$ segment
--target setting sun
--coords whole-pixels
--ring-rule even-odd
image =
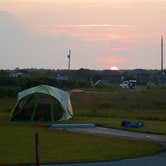
[[[110,70],[118,70],[120,69],[116,66],[112,66],[111,68],[110,66]]]

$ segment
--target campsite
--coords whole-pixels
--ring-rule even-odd
[[[166,65],[165,51],[166,43],[166,0],[0,0],[0,166],[100,166],[157,166],[161,166],[166,163]],[[135,161],[128,164],[129,159]]]
[[[41,122],[9,121],[9,118],[11,111],[17,102],[17,96],[14,97],[1,97],[0,100],[1,107],[0,114],[0,124],[1,138],[0,147],[1,145],[0,154],[0,165],[21,164],[30,164],[35,162],[34,155],[34,135],[36,131],[39,133],[40,149],[40,159],[41,163],[60,163],[77,162],[108,161],[127,158],[134,158],[140,156],[144,156],[156,153],[163,149],[161,145],[155,143],[138,141],[133,141],[120,138],[103,137],[94,135],[74,133],[63,130],[53,130],[48,128],[52,122]],[[150,89],[142,88],[133,90],[127,89],[123,89],[116,87],[104,88],[95,88],[76,90],[70,90],[66,91],[70,94],[71,100],[71,104],[73,111],[73,116],[70,120],[58,122],[59,124],[68,123],[66,124],[83,123],[83,124],[92,123],[101,126],[111,128],[119,128],[125,130],[133,130],[138,132],[155,133],[166,135],[166,131],[165,127],[166,123],[166,115],[165,110],[166,106],[164,101],[161,97],[166,97],[166,88],[154,88]],[[122,120],[128,120],[132,121],[139,120],[144,120],[144,127],[138,128],[128,128],[121,126]]]

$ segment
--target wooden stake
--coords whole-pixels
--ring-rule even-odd
[[[35,154],[36,166],[40,166],[39,153],[39,136],[37,131],[35,134]]]

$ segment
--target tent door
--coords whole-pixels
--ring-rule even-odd
[[[35,101],[34,105],[33,112],[31,119],[33,121],[53,121],[52,117],[52,113],[53,109],[52,102],[45,102],[43,101],[48,100],[46,96],[46,99],[45,96],[37,95],[35,95]]]

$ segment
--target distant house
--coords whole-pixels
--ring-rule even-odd
[[[29,78],[31,76],[28,72],[18,71],[12,71],[11,73],[10,71],[9,77],[14,78],[20,78],[18,77],[25,78]]]
[[[69,80],[69,76],[67,75],[63,75],[59,74],[56,76],[56,80],[63,81],[68,81]]]

